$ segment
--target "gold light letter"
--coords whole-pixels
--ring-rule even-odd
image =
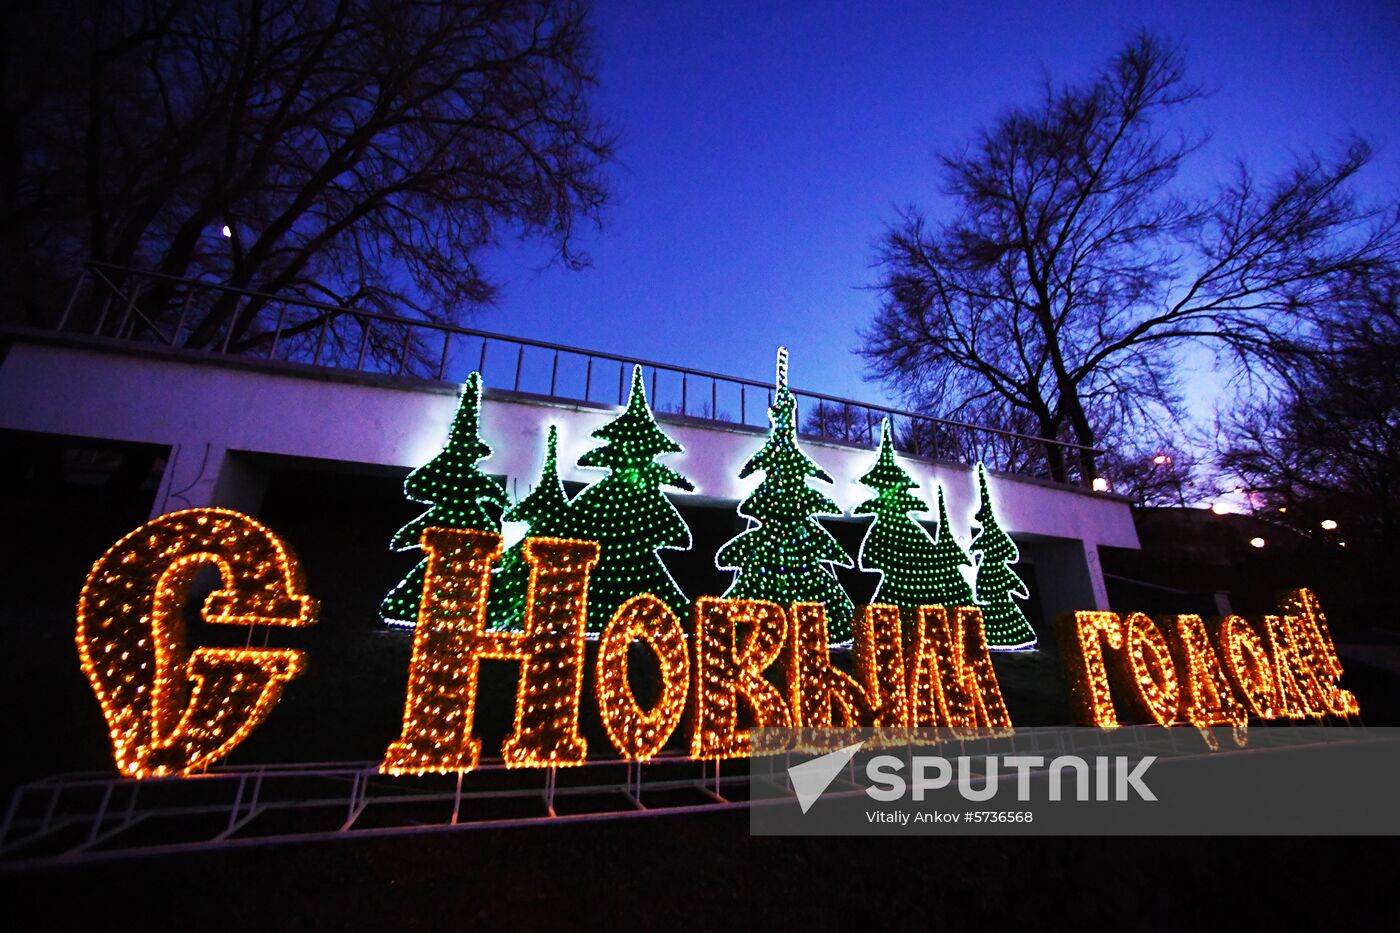
[[[606,628],[599,645],[595,690],[603,723],[611,741],[623,757],[633,760],[649,760],[666,744],[682,717],[687,697],[690,666],[685,636],[674,613],[664,601],[648,592],[633,597],[620,606]],[[631,690],[628,677],[628,649],[633,639],[643,639],[655,655],[660,666],[661,694],[654,708],[647,712],[639,706]]]
[[[789,710],[780,692],[761,676],[782,651],[787,627],[786,613],[774,602],[702,597],[695,602],[695,673],[691,757],[712,759],[747,756],[750,752],[750,730],[739,728],[738,701],[742,698],[752,713],[753,727],[777,727],[790,725]]]
[[[289,649],[186,648],[182,608],[189,586],[203,565],[218,569],[222,587],[208,595],[201,610],[204,621],[217,624],[303,626],[315,623],[316,603],[303,593],[297,562],[276,535],[252,518],[229,509],[201,508],[161,515],[121,539],[94,564],[79,598],[76,640],[81,662],[106,717],[119,772],[132,778],[188,773],[223,757],[272,711],[285,682],[303,671],[303,653]]]

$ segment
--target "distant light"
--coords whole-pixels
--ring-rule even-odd
[[[1228,507],[1222,502],[1217,501],[1211,505],[1211,511],[1217,515],[1223,515],[1228,514]]]
[[[1322,529],[1330,531],[1337,529],[1338,524],[1335,520],[1329,519],[1323,519],[1320,524]]]
[[[1092,489],[1096,492],[1106,492],[1109,488],[1108,480],[1104,477],[1095,477],[1092,482]]]
[[[231,238],[232,234],[231,229],[229,225],[224,225],[221,229],[222,235],[226,238]]]
[[[1157,454],[1153,460],[1154,464],[1161,465],[1169,462],[1170,458],[1163,454]]]
[[[1267,542],[1261,537],[1255,537],[1249,540],[1250,545],[1256,548],[1263,548]]]
[[[1277,510],[1281,513],[1286,513],[1288,508],[1284,506],[1280,506]]]

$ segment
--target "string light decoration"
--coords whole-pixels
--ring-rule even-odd
[[[1250,714],[1259,719],[1272,720],[1280,716],[1274,670],[1264,640],[1250,623],[1240,616],[1232,615],[1220,620],[1212,632],[1224,669],[1237,699],[1242,702]]]
[[[856,620],[853,649],[857,676],[864,687],[867,698],[875,710],[873,724],[877,727],[899,728],[910,725],[908,707],[908,685],[905,662],[900,609],[894,606],[873,604],[863,607]]]
[[[531,570],[524,632],[487,632],[486,611],[490,563],[500,555],[500,535],[469,530],[428,528],[423,534],[422,547],[429,554],[424,597],[417,620],[401,736],[387,748],[380,770],[390,774],[446,773],[473,770],[480,760],[480,741],[473,733],[480,662],[485,659],[520,660],[514,731],[501,748],[508,768],[572,766],[584,763],[588,743],[578,732],[579,701],[582,687],[589,570],[597,560],[596,543],[546,538],[529,539],[523,551]]]
[[[878,494],[855,507],[853,514],[875,516],[862,541],[857,564],[862,571],[881,573],[880,581],[872,598],[873,603],[896,606],[912,616],[923,605],[972,605],[972,592],[953,562],[950,578],[948,564],[939,553],[934,539],[922,524],[909,517],[912,512],[927,513],[929,506],[910,491],[919,487],[895,459],[888,417],[882,423],[879,451],[875,464],[858,480]],[[963,565],[972,565],[949,534],[949,542]],[[940,510],[946,513],[940,496]]]
[[[1111,672],[1115,679],[1132,686],[1127,695],[1128,706],[1139,719],[1153,721],[1162,726],[1169,726],[1176,722],[1181,690],[1170,648],[1164,636],[1149,616],[1140,612],[1130,614],[1124,621],[1124,650],[1110,654]]]
[[[506,636],[483,637],[485,604],[491,562],[500,554],[500,536],[487,532],[426,528],[420,541],[427,558],[424,592],[414,632],[401,734],[386,750],[379,770],[389,774],[451,773],[472,770],[478,764],[481,742],[472,735],[480,661],[491,645],[513,640]]]
[[[1319,718],[1327,713],[1327,704],[1322,687],[1307,660],[1306,634],[1298,617],[1284,615],[1265,615],[1263,619],[1263,626],[1275,675],[1275,689],[1282,717],[1295,720],[1311,717]]]
[[[739,729],[739,701],[744,701],[754,728],[790,726],[789,708],[778,689],[766,680],[762,674],[775,662],[785,646],[788,622],[784,608],[770,601],[701,597],[694,603],[695,649],[692,713],[691,756],[696,759],[717,759],[749,756],[751,748],[751,728]]]
[[[1107,730],[1117,728],[1119,724],[1113,701],[1108,668],[1104,652],[1105,645],[1115,653],[1121,652],[1124,645],[1124,628],[1118,615],[1112,612],[1083,610],[1062,614],[1056,619],[1057,637],[1065,670],[1075,721]]]
[[[1247,743],[1247,711],[1237,700],[1228,677],[1214,649],[1205,623],[1198,615],[1178,615],[1167,621],[1170,643],[1176,670],[1183,673],[1180,679],[1180,716],[1199,730],[1207,746],[1213,750],[1218,749],[1218,741],[1213,730],[1216,726],[1232,726],[1235,744],[1243,748]]]
[[[1004,734],[1013,728],[990,657],[981,611],[974,607],[923,606],[919,610],[911,662],[909,699],[911,726],[949,726],[956,737]]]
[[[938,512],[938,523],[934,553],[929,569],[932,576],[935,598],[932,604],[946,606],[972,606],[976,604],[972,588],[961,568],[974,568],[973,561],[957,542],[948,514],[943,487],[939,484],[937,488]]]
[[[187,652],[182,610],[189,588],[201,568],[213,565],[220,574],[220,588],[207,596],[200,612],[206,623],[296,627],[315,624],[317,603],[305,594],[298,563],[284,543],[269,529],[250,517],[229,509],[198,508],[161,515],[121,538],[93,565],[79,596],[75,639],[80,661],[104,713],[119,773],[134,778],[188,774],[222,758],[266,718],[279,699],[284,684],[304,670],[304,653],[293,649],[199,647]]]
[[[1347,717],[1360,714],[1359,702],[1353,694],[1341,688],[1337,682],[1343,674],[1343,669],[1319,601],[1311,589],[1302,588],[1286,592],[1281,602],[1286,616],[1297,620],[1295,627],[1298,633],[1297,643],[1304,648],[1304,663],[1312,672],[1322,694],[1324,707],[1333,715]]]
[[[686,613],[690,605],[657,553],[661,549],[689,550],[693,543],[689,527],[662,490],[664,486],[692,493],[694,485],[672,468],[655,462],[655,457],[682,452],[682,447],[660,430],[647,403],[641,367],[635,367],[627,407],[619,417],[591,434],[607,444],[588,451],[578,460],[579,467],[609,470],[608,474],[579,493],[572,503],[571,537],[600,542],[600,558],[592,576],[588,622],[589,632],[601,632],[620,605],[638,593],[651,593],[664,601],[678,616]]]
[[[970,550],[976,562],[975,589],[977,605],[981,608],[987,632],[987,643],[993,650],[1016,650],[1033,648],[1037,642],[1034,630],[1013,598],[1028,599],[1030,594],[1024,582],[1011,567],[1019,558],[1019,550],[998,523],[988,488],[985,468],[980,462],[976,468],[979,490],[979,506],[973,520],[981,526],[974,531]]]
[[[619,416],[590,435],[606,443],[580,456],[578,466],[609,471],[606,475],[583,490],[562,510],[553,491],[530,510],[542,512],[548,505],[549,525],[562,524],[559,536],[598,542],[601,554],[592,574],[587,631],[600,634],[620,605],[639,593],[658,595],[679,617],[688,610],[688,601],[658,555],[661,549],[688,550],[692,544],[690,529],[662,489],[666,487],[692,492],[695,486],[673,468],[656,462],[656,457],[679,453],[684,449],[660,429],[648,405],[640,366],[634,368],[628,403]],[[524,606],[504,599],[496,627],[517,628]],[[539,517],[530,526],[529,537],[541,535]],[[508,520],[528,520],[529,516],[513,509]],[[540,488],[548,487],[553,482],[547,475]],[[554,472],[552,456],[545,473]]]
[[[602,722],[611,742],[623,758],[639,761],[649,760],[659,752],[674,732],[684,712],[688,693],[690,665],[685,635],[675,614],[660,598],[648,593],[632,597],[617,610],[600,640],[595,681],[595,693]],[[645,710],[637,702],[629,684],[628,648],[636,638],[646,643],[656,658],[660,669],[660,697],[651,710]]]
[[[492,450],[480,437],[479,429],[482,389],[480,373],[471,373],[462,387],[447,442],[440,453],[408,475],[404,484],[405,498],[431,506],[428,510],[398,530],[391,542],[391,549],[399,553],[419,549],[422,532],[429,527],[452,528],[500,532],[500,522],[495,516],[509,504],[506,492],[498,480],[481,472],[474,464],[491,456]],[[385,596],[380,609],[381,618],[388,624],[404,626],[414,624],[422,598],[427,561],[425,557]]]
[[[851,728],[873,724],[874,708],[865,690],[857,680],[832,664],[824,606],[819,603],[796,603],[790,609],[789,646],[787,677],[793,724],[799,727],[828,728],[836,725]]]
[[[598,562],[599,547],[596,542],[562,539],[538,538],[526,540],[525,556],[531,568],[525,636],[517,655],[522,661],[516,704],[514,733],[503,743],[502,754],[507,768],[574,766],[584,764],[588,747],[578,728],[585,656],[585,629],[588,618],[590,571]]]
[[[1315,595],[1306,587],[1285,592],[1281,600],[1281,607],[1284,613],[1296,617],[1304,626],[1304,631],[1311,645],[1310,657],[1312,669],[1321,676],[1336,678],[1342,676],[1343,670],[1325,616]]]
[[[1135,613],[1122,623],[1114,613],[1083,611],[1057,618],[1057,628],[1077,722],[1110,729],[1118,725],[1110,687],[1124,689],[1135,716],[1165,726],[1184,720],[1199,728],[1212,749],[1217,743],[1209,727],[1232,725],[1236,743],[1244,747],[1249,716],[1264,720],[1356,715],[1360,708],[1355,696],[1336,684],[1341,668],[1325,622],[1315,596],[1305,589],[1286,594],[1283,604],[1288,614],[1264,616],[1257,625],[1239,616],[1230,616],[1208,625],[1195,615],[1175,616],[1167,622],[1169,641],[1146,614]]]
[[[778,350],[775,395],[768,412],[771,428],[769,439],[742,467],[740,479],[762,470],[764,475],[756,490],[739,505],[738,513],[750,523],[747,529],[721,547],[716,558],[716,567],[737,573],[724,595],[728,598],[771,601],[786,607],[798,602],[819,602],[825,606],[833,644],[850,644],[854,606],[828,565],[851,567],[852,561],[832,535],[818,522],[817,516],[839,516],[842,512],[834,501],[809,485],[807,479],[833,481],[797,444],[797,403],[788,386],[788,357],[786,347]]]
[[[569,532],[570,504],[558,473],[557,462],[557,428],[551,424],[547,431],[545,459],[539,480],[529,494],[504,512],[502,521],[525,523],[528,529],[526,536],[509,548],[492,571],[488,603],[488,628],[495,630],[523,630],[530,575],[530,566],[524,555],[525,541],[532,537],[567,537]]]

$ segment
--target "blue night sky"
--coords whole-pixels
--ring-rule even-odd
[[[1393,2],[1009,3],[600,3],[593,9],[600,64],[599,110],[621,136],[620,162],[612,172],[616,198],[603,231],[580,239],[594,266],[580,273],[541,267],[543,252],[511,244],[490,264],[504,285],[499,307],[476,316],[479,327],[760,379],[771,378],[773,351],[781,343],[792,348],[795,386],[872,401],[888,399],[881,387],[865,383],[852,349],[878,302],[870,290],[873,245],[896,204],[916,203],[936,213],[940,203],[931,153],[961,143],[1009,104],[1034,101],[1042,74],[1075,83],[1091,75],[1133,30],[1146,26],[1185,42],[1191,78],[1216,90],[1185,113],[1186,127],[1210,129],[1214,139],[1184,183],[1205,186],[1239,156],[1262,169],[1284,166],[1290,155],[1361,131],[1381,149],[1365,181],[1377,198],[1400,190],[1400,67],[1400,5]],[[1209,393],[1196,389],[1191,401],[1202,414],[1209,409]]]

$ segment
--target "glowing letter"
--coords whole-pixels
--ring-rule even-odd
[[[864,607],[857,617],[854,638],[854,654],[857,672],[869,699],[876,709],[874,724],[878,727],[899,727],[907,724],[907,683],[899,609],[893,606],[872,605]]]
[[[1180,615],[1169,621],[1168,626],[1176,669],[1185,673],[1181,680],[1181,713],[1187,721],[1198,728],[1209,747],[1213,749],[1219,746],[1210,727],[1228,725],[1234,727],[1235,743],[1243,747],[1246,743],[1247,713],[1235,697],[1228,678],[1213,648],[1204,621],[1197,615]]]
[[[531,567],[524,633],[484,631],[490,563],[500,554],[500,537],[495,533],[430,527],[423,532],[422,547],[428,556],[423,597],[416,627],[401,737],[388,747],[380,770],[386,773],[409,774],[473,770],[479,762],[480,740],[472,734],[480,661],[489,658],[521,661],[514,731],[502,747],[506,767],[565,766],[583,763],[588,745],[577,731],[579,696],[581,690],[588,573],[596,559],[596,543],[544,538],[528,540],[523,552]]]
[[[109,727],[117,767],[122,774],[135,778],[188,773],[223,757],[272,711],[285,682],[303,670],[303,653],[289,649],[200,647],[186,653],[181,609],[189,587],[201,567],[213,565],[219,572],[222,587],[208,595],[201,610],[204,621],[217,624],[303,626],[315,623],[316,603],[302,592],[296,561],[273,532],[248,516],[226,509],[202,508],[161,515],[121,539],[94,564],[79,598],[76,640],[81,662],[101,705]]]
[[[628,600],[619,607],[606,628],[599,645],[595,688],[601,717],[609,738],[622,756],[632,760],[649,760],[661,749],[674,731],[684,711],[687,697],[690,666],[685,637],[675,613],[659,597],[645,592]],[[628,680],[628,647],[638,637],[647,643],[660,665],[661,694],[653,710],[645,711],[637,704]]]
[[[1117,653],[1123,646],[1123,626],[1118,616],[1110,612],[1084,610],[1061,615],[1055,622],[1076,722],[1105,729],[1115,728],[1119,725],[1113,703],[1107,667],[1104,660],[1104,644]]]
[[[1248,621],[1239,616],[1230,616],[1221,620],[1214,630],[1215,639],[1224,668],[1237,697],[1252,715],[1265,720],[1274,719],[1280,714],[1277,707],[1276,686],[1273,669],[1263,640]]]
[[[922,606],[919,610],[911,673],[910,706],[913,726],[944,725],[953,727],[955,735],[977,734],[980,729],[998,733],[1010,730],[1012,724],[1005,706],[987,646],[981,612],[975,607],[956,607],[951,611],[939,606]]]
[[[872,705],[860,684],[853,677],[832,665],[828,643],[828,629],[824,604],[800,601],[791,607],[790,650],[787,675],[794,725],[821,728],[837,725],[848,727],[872,725]]]
[[[1124,650],[1116,655],[1118,674],[1134,687],[1129,692],[1129,703],[1137,715],[1166,727],[1176,722],[1180,688],[1169,646],[1159,629],[1147,615],[1139,612],[1130,614],[1124,623],[1126,629]]]
[[[1307,645],[1306,660],[1314,675],[1326,710],[1334,715],[1351,716],[1360,713],[1359,704],[1353,694],[1336,685],[1343,671],[1325,616],[1316,597],[1310,590],[1304,588],[1289,592],[1284,598],[1284,607],[1289,616],[1297,620],[1298,644]]]
[[[702,597],[695,602],[694,720],[691,747],[692,757],[711,759],[747,756],[750,752],[750,730],[739,728],[738,700],[742,697],[752,714],[753,728],[789,726],[788,708],[780,692],[761,676],[782,651],[787,627],[786,614],[778,604],[766,601]]]

